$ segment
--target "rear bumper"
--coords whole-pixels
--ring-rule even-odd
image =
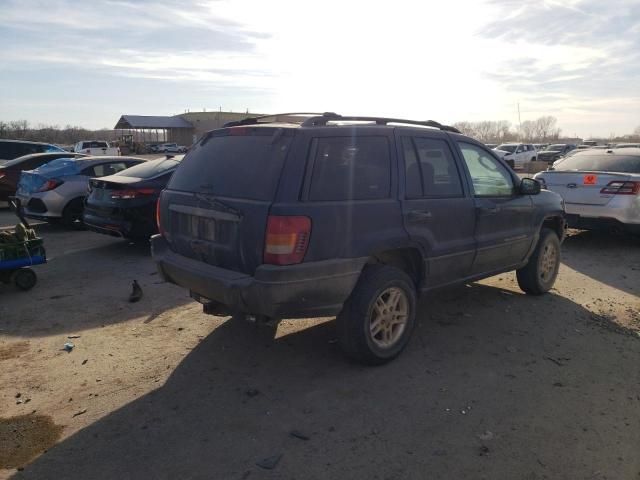
[[[635,200],[639,197],[623,196],[626,198],[614,198],[608,204],[603,206],[597,205],[588,205],[565,203],[566,216],[569,227],[573,228],[588,229],[619,229],[636,232],[640,229],[640,200]]]
[[[601,217],[586,217],[574,214],[567,214],[566,217],[568,226],[572,228],[588,230],[616,230],[638,235],[640,234],[640,223],[633,224],[620,222],[619,220],[613,218]]]
[[[170,250],[166,241],[162,236],[156,235],[151,238],[152,255],[163,278],[167,281],[189,289],[194,296],[203,297],[203,303],[210,300],[223,304],[232,312],[260,315],[276,318],[300,318],[335,315],[341,311],[343,303],[348,299],[368,258],[329,260],[282,267],[278,266],[264,265],[257,268],[254,276],[217,267],[182,256]]]
[[[129,209],[124,213],[116,217],[110,217],[93,210],[89,207],[85,207],[83,215],[83,222],[86,228],[95,232],[117,237],[134,238],[147,238],[156,233],[155,223],[151,209],[146,207]]]

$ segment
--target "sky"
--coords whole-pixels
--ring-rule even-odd
[[[191,111],[216,110],[267,113],[302,111],[388,116],[453,123],[457,121],[508,120],[516,127],[519,120],[532,120],[543,115],[555,115],[564,134],[585,137],[629,134],[640,125],[640,0],[478,0],[430,1],[324,0],[318,3],[293,0],[0,0],[0,121],[27,119],[32,124],[80,125],[89,128],[112,128],[121,114],[170,115]]]

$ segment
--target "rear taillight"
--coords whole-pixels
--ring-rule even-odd
[[[269,216],[267,223],[264,253],[264,263],[276,265],[289,265],[302,263],[308,247],[311,231],[311,218],[304,216]]]
[[[64,183],[62,180],[56,179],[49,179],[36,191],[40,192],[44,192],[52,190],[56,188]]]
[[[607,186],[601,189],[600,193],[604,194],[625,195],[636,195],[640,193],[640,181],[612,181],[607,184]]]
[[[158,191],[154,189],[150,188],[143,188],[139,189],[134,189],[113,191],[110,193],[111,199],[134,199],[152,195],[158,193]]]
[[[165,232],[163,228],[162,229],[161,218],[161,198],[159,197],[156,204],[156,222],[158,231],[160,235],[165,236]]]
[[[6,176],[5,174],[0,173],[0,180]]]

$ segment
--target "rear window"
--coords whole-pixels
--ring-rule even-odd
[[[108,148],[107,142],[101,141],[93,141],[89,142],[83,142],[82,147],[82,149],[99,148]]]
[[[145,179],[154,177],[159,175],[178,166],[180,162],[174,159],[159,159],[145,162],[122,171],[116,174],[118,175]]]
[[[238,130],[233,129],[225,131],[222,135],[209,136],[197,143],[183,159],[167,187],[174,190],[212,194],[224,197],[268,200],[273,199],[284,161],[292,138],[292,133],[282,129],[257,127]]]
[[[359,136],[355,137],[325,137],[313,139],[310,157],[313,161],[313,167],[308,199],[316,201],[354,200],[380,199],[389,197],[390,191],[390,168],[389,145],[387,138],[380,136]]]
[[[594,154],[588,151],[574,155],[563,160],[554,167],[554,170],[561,171],[569,171],[573,170],[588,171],[619,172],[624,173],[640,173],[640,156],[636,155],[612,154],[601,153]]]

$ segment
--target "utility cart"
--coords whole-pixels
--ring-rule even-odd
[[[20,203],[18,199],[10,199],[11,206],[20,220],[14,231],[0,231],[0,282],[8,284],[12,283],[21,290],[29,290],[37,284],[37,274],[29,267],[46,263],[46,254],[43,240],[36,235],[22,214]]]

